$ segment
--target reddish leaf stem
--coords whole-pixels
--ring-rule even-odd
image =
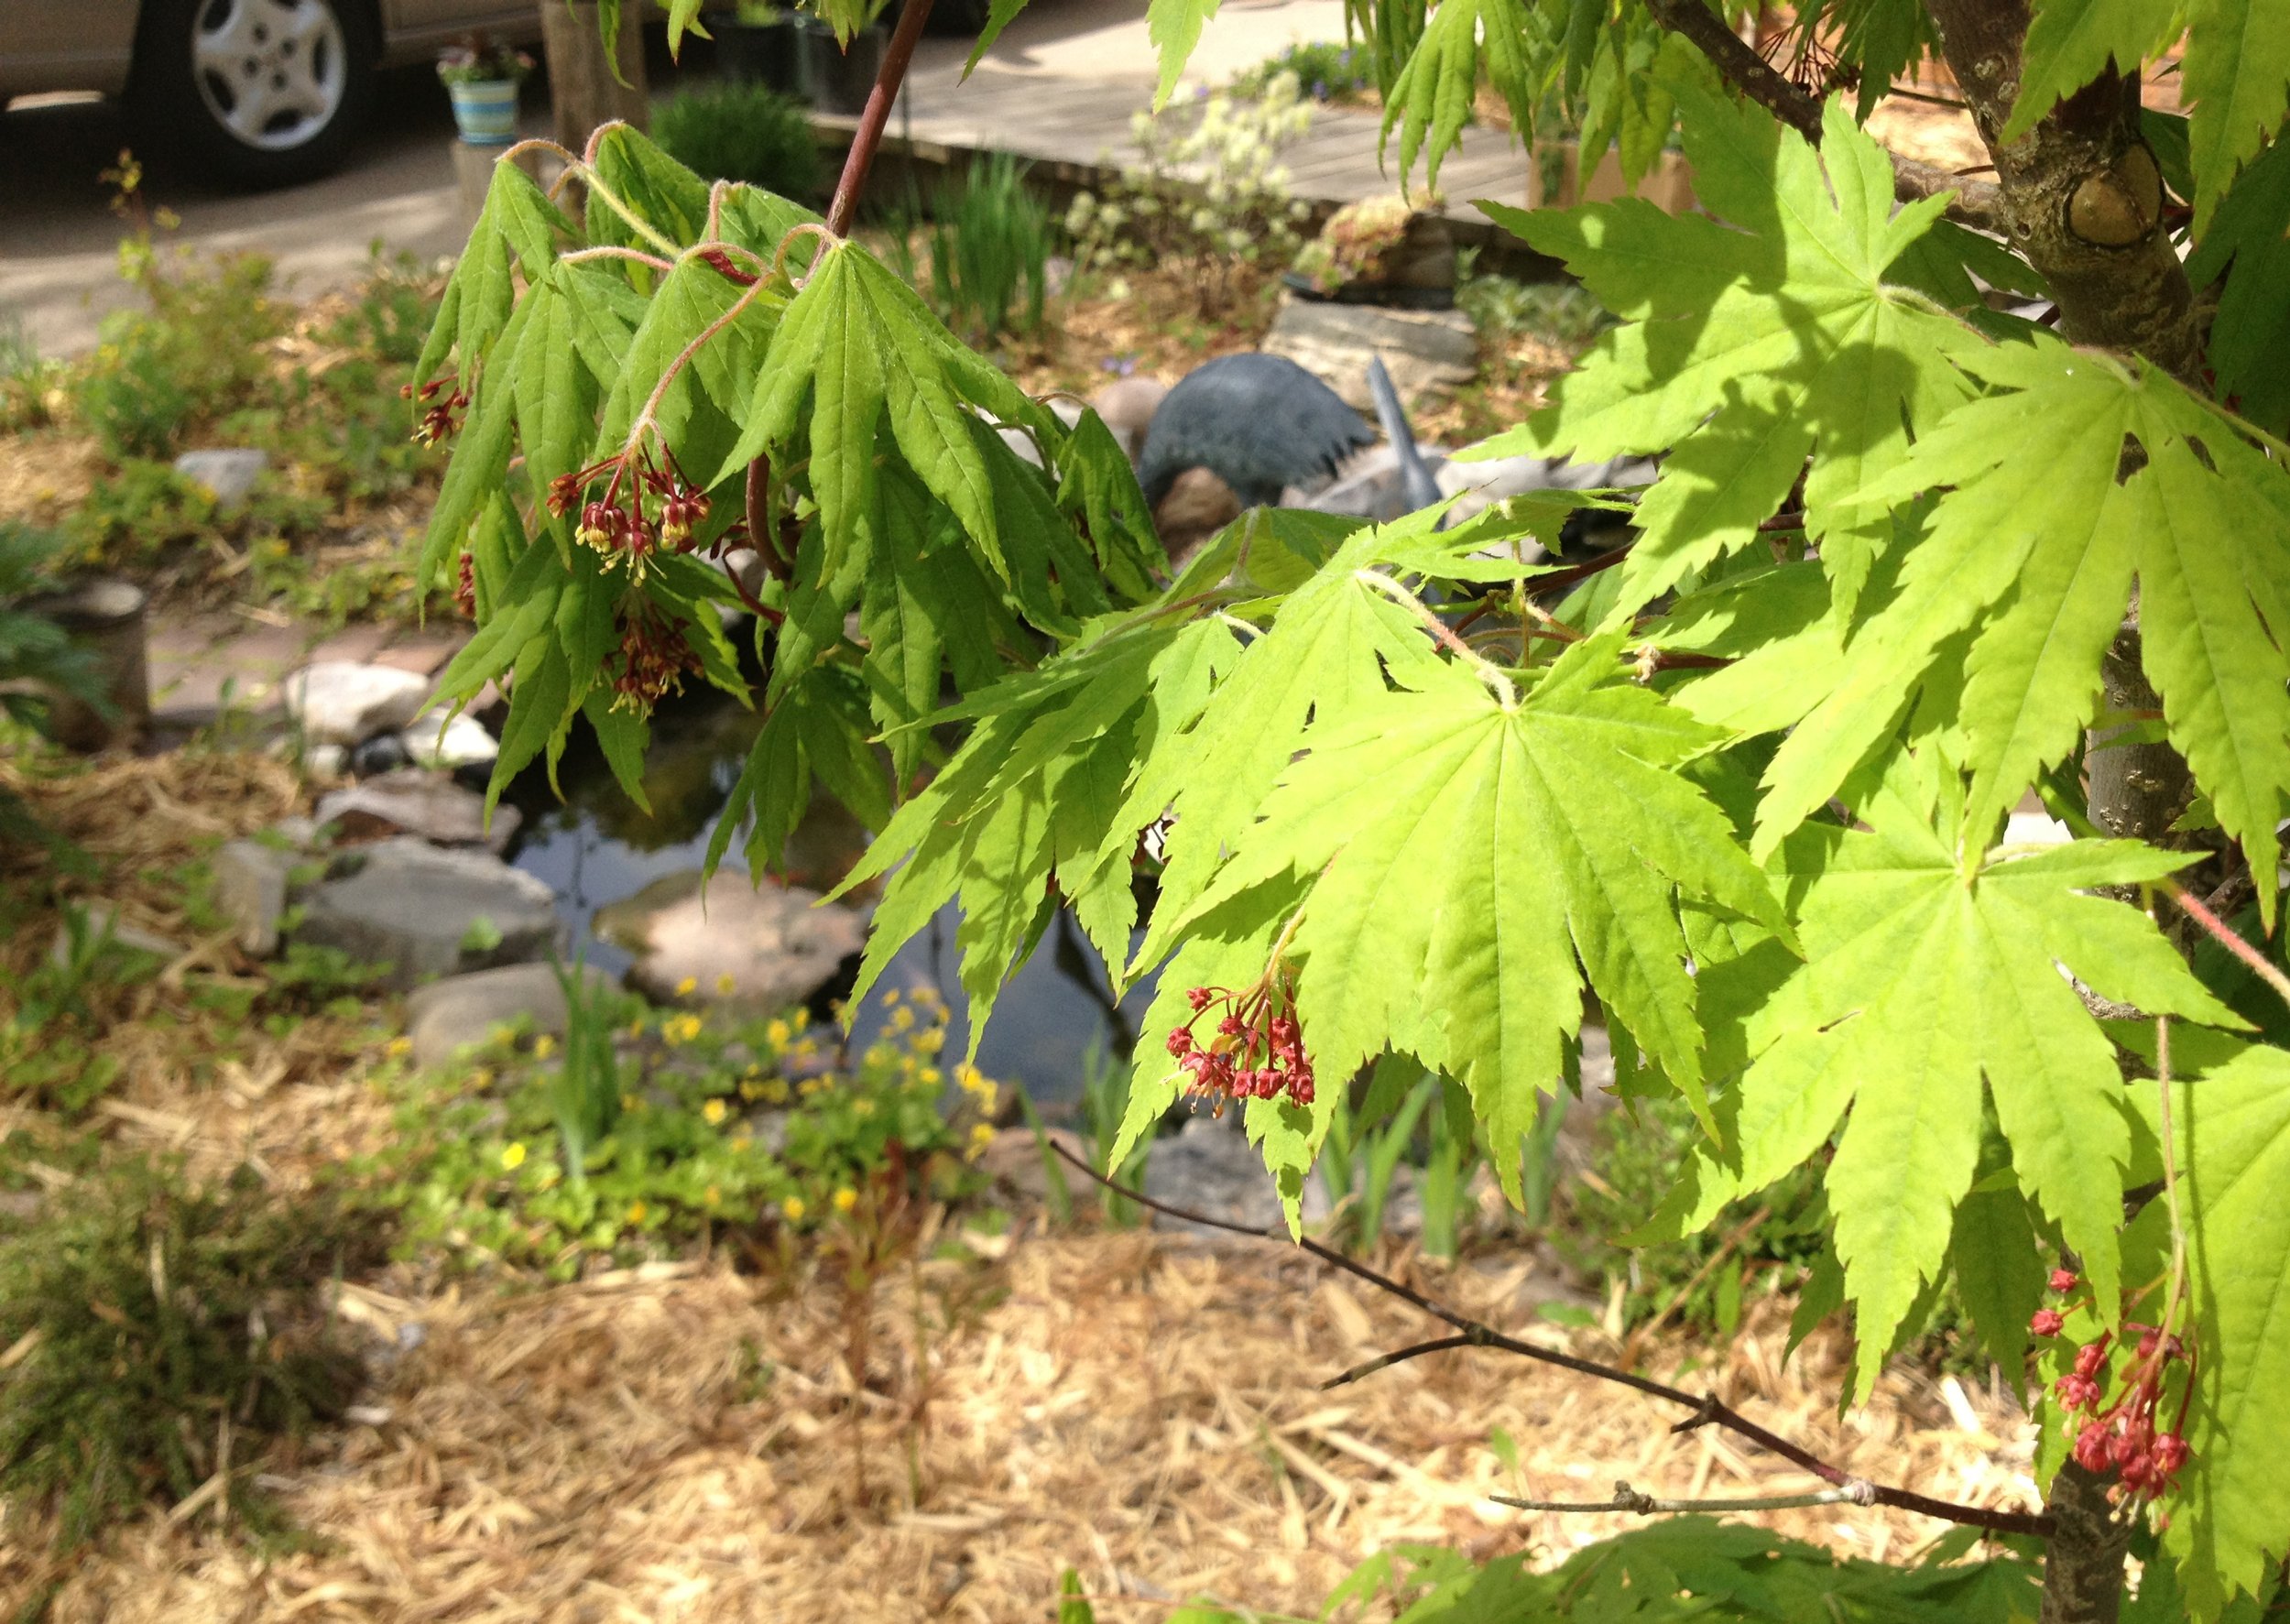
[[[2178,882],[2166,880],[2158,888],[2209,935],[2268,984],[2286,1004],[2290,1004],[2290,977]]]
[[[890,112],[930,13],[932,0],[906,0],[859,123],[827,214],[826,230],[837,236],[847,236],[859,196],[881,141]]]

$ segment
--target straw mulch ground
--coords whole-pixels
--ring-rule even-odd
[[[1423,1317],[1281,1247],[1114,1233],[1020,1240],[997,1260],[929,1264],[921,1295],[932,1346],[921,1381],[911,1281],[896,1275],[877,1292],[866,1390],[857,1399],[865,1491],[854,1485],[853,1393],[834,1285],[783,1292],[706,1263],[663,1266],[534,1294],[450,1293],[418,1302],[352,1286],[340,1305],[385,1346],[419,1342],[370,1396],[366,1421],[270,1480],[318,1547],[262,1560],[191,1517],[175,1527],[155,1518],[82,1566],[56,1603],[56,1619],[724,1620],[1046,1620],[1062,1571],[1076,1568],[1107,1619],[1159,1619],[1171,1599],[1196,1595],[1306,1615],[1351,1564],[1391,1541],[1448,1541],[1487,1557],[1529,1543],[1555,1553],[1613,1531],[1611,1519],[1521,1516],[1490,1503],[1489,1492],[1600,1499],[1617,1479],[1674,1494],[1804,1489],[1813,1481],[1711,1432],[1672,1437],[1666,1415],[1623,1390],[1487,1352],[1444,1353],[1325,1394],[1315,1384],[1369,1353],[1422,1338]],[[1984,1503],[2029,1505],[2028,1434],[2016,1411],[1990,1396],[1896,1372],[1867,1411],[1838,1423],[1826,1352],[1779,1368],[1780,1325],[1767,1322],[1734,1339],[1717,1381],[1728,1398],[1858,1472]],[[1867,1555],[1903,1554],[1940,1530],[1919,1518],[1851,1510],[1772,1513],[1775,1526]],[[1532,1266],[1481,1264],[1423,1276],[1430,1287],[1514,1324]],[[1516,1440],[1522,1471],[1515,1482],[1487,1444],[1498,1426]]]

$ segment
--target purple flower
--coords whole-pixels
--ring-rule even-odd
[[[1323,101],[1327,100],[1328,93],[1328,88],[1325,81],[1315,81],[1312,88],[1312,94],[1314,100]]]

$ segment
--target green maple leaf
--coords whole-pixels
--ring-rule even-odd
[[[1149,38],[1158,54],[1159,76],[1152,105],[1155,113],[1166,106],[1207,21],[1216,15],[1220,0],[1150,0],[1147,16]]]
[[[2197,1362],[2186,1433],[2191,1455],[2163,1542],[2178,1561],[2195,1616],[2215,1619],[2236,1589],[2258,1594],[2289,1542],[2290,1499],[2281,1473],[2281,1445],[2290,1429],[2290,1053],[2254,1046],[2174,1093],[2174,1123]],[[2152,1202],[2128,1242],[2159,1275],[2168,1267],[2168,1204]]]
[[[2186,267],[2189,282],[2199,289],[2225,276],[2207,354],[2221,394],[2245,417],[2275,432],[2290,431],[2290,141],[2277,141],[2243,170],[2223,200]]]
[[[572,227],[536,182],[514,163],[496,163],[484,206],[443,291],[438,315],[414,370],[417,383],[431,380],[449,355],[458,353],[461,370],[467,376],[481,363],[507,326],[516,301],[516,276],[520,274],[529,284],[538,281],[554,260],[560,240],[572,234]]]
[[[2005,142],[2018,140],[2061,100],[2082,89],[2112,63],[2132,73],[2176,37],[2184,22],[2178,8],[2144,0],[2040,0],[2034,7],[2023,51],[2020,93],[1999,139]]]
[[[1625,681],[1615,638],[1576,644],[1523,697],[1506,703],[1472,675],[1439,664],[1417,689],[1356,693],[1306,737],[1308,755],[1286,771],[1200,909],[1290,873],[1310,881],[1292,949],[1302,960],[1297,1010],[1317,1069],[1333,1083],[1390,1046],[1464,1082],[1494,1145],[1510,1146],[1533,1123],[1539,1095],[1560,1086],[1565,1043],[1578,1030],[1585,979],[1689,1097],[1699,1098],[1701,1037],[1677,899],[1681,894],[1787,932],[1767,883],[1739,850],[1725,814],[1671,769],[1723,739],[1649,692]],[[1505,1187],[1519,1197],[1518,1162],[1502,1158]]]
[[[1412,171],[1419,149],[1426,154],[1426,187],[1434,188],[1443,158],[1458,146],[1462,129],[1471,118],[1482,65],[1510,100],[1515,128],[1532,128],[1534,113],[1527,93],[1532,81],[1528,52],[1531,21],[1522,0],[1444,0],[1432,13],[1387,102],[1379,137],[1379,164],[1395,124],[1401,130],[1400,171],[1402,180]]]
[[[1888,513],[1862,498],[1861,488],[1905,456],[1912,440],[1968,395],[1963,377],[1946,362],[1970,336],[1921,295],[1889,281],[1891,268],[1924,239],[1944,205],[1935,199],[1895,209],[1888,156],[1854,125],[1841,100],[1829,103],[1819,150],[1760,111],[1732,103],[1684,76],[1674,81],[1698,195],[1722,219],[1668,216],[1646,202],[1624,202],[1529,214],[1488,202],[1479,206],[1541,251],[1562,258],[1609,308],[1634,320],[1605,335],[1577,370],[1556,383],[1548,409],[1476,454],[1568,454],[1587,461],[1674,449],[1636,512],[1641,536],[1617,587],[1613,614],[1625,616],[1753,539],[1803,474],[1807,526],[1847,610],[1892,531]]]
[[[2031,854],[2007,850],[1959,859],[1955,810],[1914,779],[1902,756],[1879,791],[1857,808],[1868,831],[1810,824],[1783,847],[1806,963],[1749,1019],[1753,1061],[1736,1091],[1731,1165],[1704,1180],[1699,1206],[1762,1186],[1807,1160],[1847,1120],[1827,1179],[1837,1245],[1858,1312],[1860,1382],[1870,1380],[1904,1315],[1940,1268],[1979,1156],[1984,1081],[2020,1183],[2079,1253],[2103,1302],[2112,1301],[2118,1281],[2117,1233],[2130,1138],[2113,1048],[2056,962],[2110,999],[2222,1025],[2241,1023],[2195,981],[2149,920],[2126,905],[2079,892],[2160,879],[2191,859],[2132,842],[2077,842]]]
[[[2048,337],[1968,353],[1961,364],[2004,391],[1964,405],[1926,435],[1905,462],[1865,494],[1882,501],[1942,485],[1955,487],[1903,564],[1900,593],[1853,637],[1840,680],[1775,755],[1753,850],[1763,854],[1823,802],[1891,729],[1920,681],[1964,680],[1957,717],[1973,778],[1966,836],[1976,847],[2038,773],[2070,750],[2098,702],[2101,657],[2116,633],[2135,576],[2142,590],[2143,661],[2164,701],[2167,730],[2259,876],[2261,901],[2271,922],[2279,822],[2290,787],[2290,672],[2279,635],[2290,627],[2290,547],[2281,516],[2290,509],[2290,481],[2209,406],[2154,368],[2099,359]],[[1938,659],[1949,638],[1978,627],[1966,666]],[[2143,466],[2120,476],[2126,436],[2143,452]]]
[[[2194,0],[2188,7],[2187,46],[2183,67],[2183,94],[2190,104],[2190,153],[2196,179],[2196,232],[2198,236],[2208,229],[2213,212],[2242,164],[2255,157],[2268,138],[2277,138],[2290,98],[2290,32],[2276,0]]]
[[[744,416],[744,431],[724,460],[723,478],[765,452],[782,461],[799,441],[808,445],[810,486],[819,507],[831,573],[878,544],[878,429],[887,421],[898,452],[931,494],[953,511],[989,567],[1009,580],[993,463],[1017,460],[994,436],[977,434],[978,409],[999,420],[1053,426],[1055,421],[1002,376],[961,348],[910,288],[863,249],[845,240],[823,245],[774,332]]]

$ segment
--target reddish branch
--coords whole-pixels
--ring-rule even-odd
[[[825,220],[828,231],[838,237],[847,234],[860,194],[887,126],[889,116],[932,7],[932,0],[907,0],[885,52],[877,81],[868,97]]]
[[[2049,1537],[2052,1520],[2042,1515],[1995,1510],[1938,1499],[1899,1488],[1867,1483],[1745,1417],[1712,1394],[1699,1396],[1637,1374],[1506,1335],[1423,1294],[1362,1262],[1304,1237],[1296,1243],[1313,1256],[1367,1282],[1451,1326],[1457,1333],[1392,1352],[1347,1372],[1325,1385],[1338,1386],[1412,1357],[1463,1347],[1488,1347],[1632,1389],[1690,1411],[1669,1430],[1679,1434],[1718,1424],[1840,1488],[1868,1488],[1871,1502],[1994,1532]],[[1152,1211],[1216,1229],[1266,1240],[1283,1238],[1266,1229],[1219,1219],[1171,1205],[1112,1181],[1054,1139],[1050,1148],[1097,1183]]]
[[[1729,82],[1817,147],[1823,136],[1822,104],[1763,58],[1701,0],[1646,0],[1649,10],[1657,21],[1697,48]],[[1894,170],[1895,196],[1905,202],[1950,191],[1957,195],[1946,212],[1960,223],[1990,231],[2001,230],[2001,196],[1995,184],[1967,181],[1940,168],[1896,154],[1889,154]]]

